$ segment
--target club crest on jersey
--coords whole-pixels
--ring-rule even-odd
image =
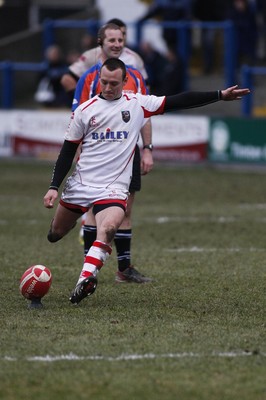
[[[123,121],[127,123],[130,119],[130,112],[128,111],[121,111]]]
[[[89,122],[89,124],[92,128],[93,127],[97,126],[96,117],[95,116],[91,117],[91,118]]]

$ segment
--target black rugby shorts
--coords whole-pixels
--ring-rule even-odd
[[[138,191],[142,190],[141,189],[141,177],[140,158],[140,150],[138,144],[136,147],[133,161],[132,176],[131,182],[129,187],[129,191],[130,193]]]

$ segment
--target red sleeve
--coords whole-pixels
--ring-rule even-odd
[[[145,119],[146,118],[150,118],[152,116],[157,115],[164,114],[165,110],[165,103],[166,99],[165,97],[161,104],[159,108],[158,109],[154,111],[150,111],[144,107],[142,107],[143,109]]]

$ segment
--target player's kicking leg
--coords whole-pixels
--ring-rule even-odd
[[[47,238],[50,242],[56,242],[65,236],[69,231],[75,227],[77,219],[80,217],[81,213],[79,210],[72,210],[63,206],[60,204],[58,204],[55,214],[55,215],[51,223],[50,229],[48,233]]]

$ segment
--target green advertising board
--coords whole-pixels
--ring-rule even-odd
[[[233,162],[256,163],[266,163],[266,119],[225,118],[210,118],[210,131],[208,155],[209,160],[219,162]]]

